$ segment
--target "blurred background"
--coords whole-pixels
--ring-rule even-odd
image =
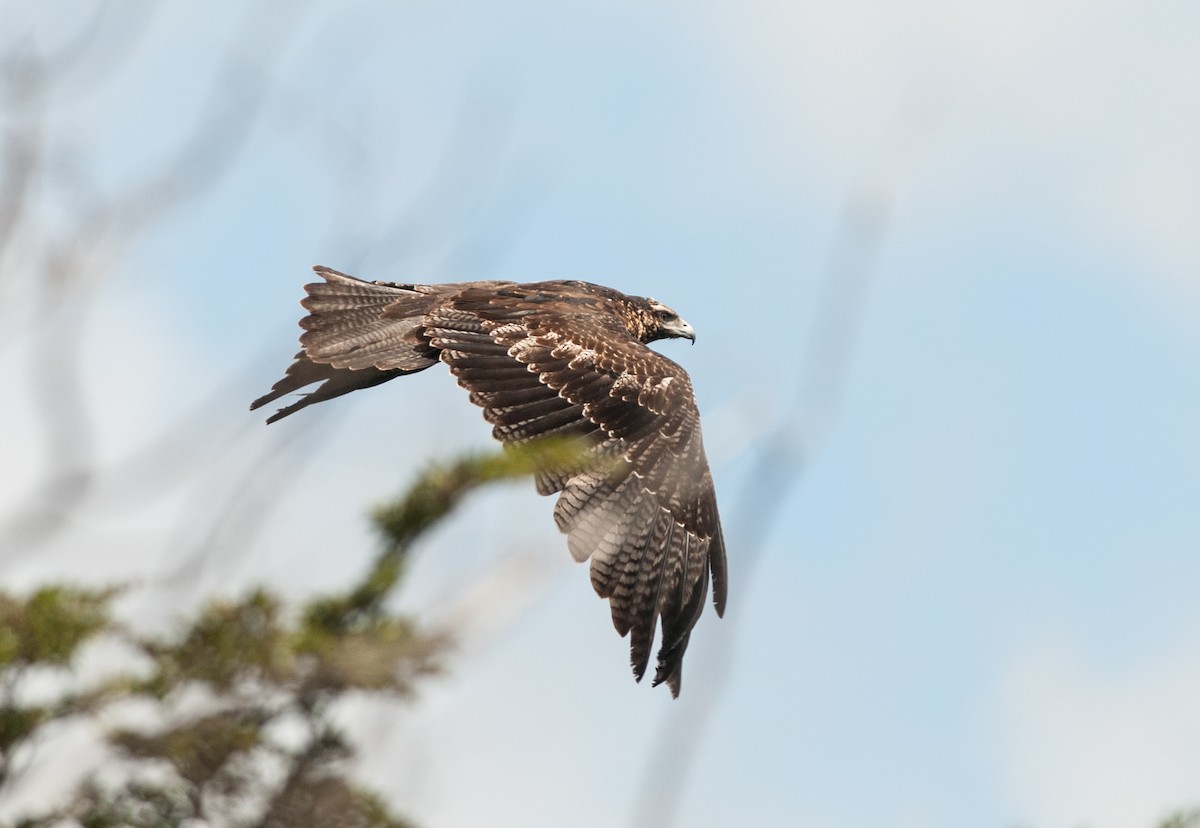
[[[296,348],[301,288],[316,263],[374,280],[586,279],[669,303],[698,329],[696,346],[658,345],[693,376],[724,519],[733,589],[724,621],[707,611],[691,640],[681,700],[631,681],[623,642],[528,480],[481,492],[423,542],[395,605],[457,637],[447,670],[402,711],[362,699],[339,712],[363,746],[355,774],[422,826],[524,825],[1138,826],[1200,800],[1200,53],[1200,11],[1194,3],[1066,0],[762,3],[345,2],[182,4],[105,0],[0,6],[3,133],[0,155],[0,580],[17,593],[50,580],[130,584],[121,612],[140,626],[166,625],[203,600],[265,583],[297,600],[356,581],[378,550],[365,513],[432,461],[490,445],[490,429],[445,371],[437,369],[315,407],[270,427],[246,406],[280,377]],[[104,755],[92,733],[68,731],[45,743],[7,809],[49,798]]]

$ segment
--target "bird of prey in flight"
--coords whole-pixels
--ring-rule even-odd
[[[616,631],[630,638],[632,670],[639,681],[645,673],[660,618],[661,634],[654,685],[664,682],[679,695],[683,654],[705,604],[711,576],[716,612],[722,615],[727,595],[726,555],[712,480],[703,448],[698,411],[690,379],[678,364],[647,347],[648,342],[670,338],[696,338],[691,326],[662,303],[582,281],[507,282],[485,281],[427,285],[360,280],[321,266],[313,268],[323,281],[306,285],[300,351],[282,379],[250,406],[253,410],[317,382],[320,386],[271,415],[268,424],[310,405],[444,362],[493,426],[494,437],[505,444],[519,444],[557,435],[579,441],[583,459],[538,471],[534,478],[540,494],[559,493],[553,515],[576,561],[589,560],[594,591],[609,601]]]

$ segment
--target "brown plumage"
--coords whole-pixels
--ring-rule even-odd
[[[591,559],[591,581],[598,595],[609,600],[614,624],[621,636],[630,635],[632,670],[639,681],[647,667],[658,620],[663,621],[655,684],[666,682],[678,696],[683,654],[704,606],[711,576],[717,613],[722,615],[726,598],[726,557],[712,481],[703,448],[698,412],[689,377],[679,365],[645,346],[652,340],[695,336],[690,326],[663,304],[578,280],[519,283],[493,281],[435,285],[365,282],[321,266],[315,269],[324,281],[306,285],[300,352],[282,380],[251,405],[252,410],[316,382],[320,386],[268,418],[271,423],[306,406],[444,362],[492,424],[495,438],[510,445],[556,434],[580,439],[595,463],[543,471],[535,477],[539,494],[560,493],[553,515],[577,561]]]

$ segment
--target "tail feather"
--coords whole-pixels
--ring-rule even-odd
[[[301,303],[310,313],[300,322],[305,331],[301,338],[302,349],[282,379],[249,406],[253,410],[317,382],[319,387],[274,413],[266,422],[272,423],[307,406],[388,381],[394,377],[423,370],[437,362],[437,352],[424,336],[424,317],[444,296],[445,288],[362,281],[322,266],[313,268],[325,281],[305,285],[307,296]]]
[[[316,271],[325,281],[305,285],[306,297],[300,304],[310,312],[300,323],[305,332],[300,338],[304,353],[314,362],[327,362],[339,368],[361,369],[372,367],[382,370],[397,368],[409,370],[427,367],[436,361],[437,353],[423,335],[425,317],[443,298],[445,289],[427,286],[363,281],[319,266]]]
[[[255,410],[290,393],[295,392],[313,383],[322,383],[316,389],[303,395],[298,401],[276,411],[266,422],[271,423],[283,418],[309,405],[337,397],[356,390],[372,387],[401,375],[415,372],[396,369],[383,371],[374,368],[356,369],[336,368],[328,364],[312,362],[301,351],[283,378],[274,384],[270,392],[251,402],[250,410]]]

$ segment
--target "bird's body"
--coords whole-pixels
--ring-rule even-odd
[[[301,351],[283,379],[250,407],[256,408],[315,382],[320,387],[268,418],[272,422],[308,405],[445,362],[493,427],[494,436],[507,445],[556,436],[580,440],[584,459],[559,468],[542,469],[535,478],[540,494],[560,493],[554,515],[576,560],[591,559],[591,580],[597,593],[610,601],[614,624],[621,635],[631,635],[631,661],[638,680],[646,670],[658,619],[663,621],[655,684],[665,682],[678,695],[683,653],[704,605],[711,575],[717,612],[722,614],[726,596],[725,550],[712,481],[702,444],[698,412],[687,373],[671,360],[646,347],[646,342],[669,337],[695,338],[691,327],[663,304],[578,280],[525,283],[494,281],[433,285],[366,282],[317,266],[323,281],[307,285]]]

